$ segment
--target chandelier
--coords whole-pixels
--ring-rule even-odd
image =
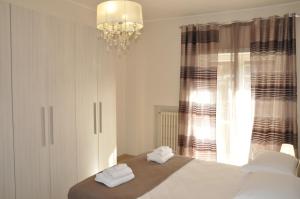
[[[97,9],[97,29],[100,29],[101,37],[107,42],[109,46],[114,46],[120,49],[125,50],[129,44],[131,40],[135,40],[141,33],[141,29],[143,28],[143,24],[142,9],[141,5],[137,3],[132,1],[122,0],[111,0],[98,4]]]

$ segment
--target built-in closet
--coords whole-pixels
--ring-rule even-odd
[[[10,29],[10,9],[9,4],[3,3],[0,2],[0,199],[15,199],[14,167],[14,158],[13,135],[12,110],[12,101],[11,78],[11,49],[10,44],[11,40]]]
[[[76,183],[116,163],[116,93],[115,76],[112,56],[105,49],[103,44],[98,39],[96,28],[88,27],[69,21],[5,3],[0,3],[0,83],[0,103],[1,145],[0,158],[1,162],[0,177],[0,198],[7,199],[66,199],[69,188]]]

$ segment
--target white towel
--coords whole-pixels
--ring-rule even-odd
[[[147,159],[148,161],[152,161],[156,162],[160,164],[162,164],[166,162],[171,158],[174,156],[174,152],[173,154],[172,152],[163,156],[161,156],[154,152],[147,154]]]
[[[154,148],[154,152],[164,153],[168,152],[171,153],[172,151],[172,149],[168,146],[161,146],[159,147],[155,149]]]
[[[115,179],[105,173],[101,172],[96,175],[95,181],[102,183],[111,188],[112,188],[127,182],[131,180],[135,177],[133,173],[130,174],[122,177],[120,178]]]
[[[132,169],[131,168],[126,165],[128,164],[119,164],[104,170],[103,173],[104,173],[110,176],[115,179],[120,178],[121,178],[128,175],[133,173]]]
[[[114,168],[116,170],[121,170],[128,167],[129,166],[125,163],[121,163],[123,164],[118,164],[111,167],[112,168]]]

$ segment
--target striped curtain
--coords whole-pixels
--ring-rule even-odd
[[[216,160],[216,94],[218,55],[219,33],[219,25],[190,25],[182,27],[181,42],[181,62],[180,85],[179,119],[179,154],[205,160]]]
[[[254,123],[252,133],[252,141],[251,152],[252,158],[259,150],[272,150],[279,151],[282,143],[288,143],[294,145],[296,155],[298,150],[297,125],[297,105],[296,97],[297,93],[296,72],[296,49],[295,16],[286,16],[284,17],[272,17],[268,19],[255,19],[251,25],[251,51],[250,55],[251,69],[251,85],[252,95],[255,100]]]

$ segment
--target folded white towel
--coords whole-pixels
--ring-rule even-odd
[[[119,164],[112,166],[114,167],[110,167],[110,168],[114,168],[116,170],[121,170],[128,167],[129,166],[125,163],[121,163],[123,164]]]
[[[133,173],[132,169],[131,168],[126,165],[128,164],[119,164],[104,170],[103,173],[104,173],[110,176],[115,179],[117,178],[121,178],[128,175]]]
[[[168,146],[161,146],[153,150],[156,152],[163,153],[168,152],[172,152],[172,149]]]
[[[166,162],[171,158],[174,156],[174,152],[173,154],[172,152],[163,156],[156,154],[158,153],[153,152],[148,154],[147,155],[147,159],[148,161],[152,161],[156,162],[160,164],[162,164]]]
[[[158,151],[154,150],[152,153],[157,155],[158,156],[164,157],[170,155],[168,154],[172,153],[172,150],[162,151]]]
[[[122,177],[120,178],[115,179],[103,172],[96,174],[95,182],[96,181],[102,183],[111,188],[112,188],[127,182],[131,180],[135,177],[133,173],[130,174]]]

